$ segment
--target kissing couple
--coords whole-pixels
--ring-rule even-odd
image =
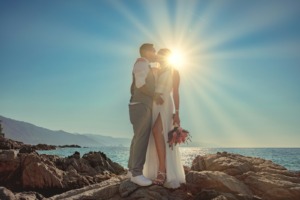
[[[168,132],[175,126],[180,126],[179,109],[179,88],[180,78],[178,70],[174,69],[169,62],[169,58],[171,54],[170,50],[166,48],[160,49],[157,54],[153,44],[146,43],[141,45],[139,52],[141,57],[137,59],[133,67],[132,75],[131,96],[129,106],[130,121],[133,127],[134,134],[132,140],[130,148],[130,154],[128,164],[128,172],[127,176],[130,177],[131,181],[141,186],[148,186],[152,184],[162,185],[168,188],[178,188],[181,183],[185,183],[185,175],[180,156],[178,145],[171,148],[167,145],[168,137]]]

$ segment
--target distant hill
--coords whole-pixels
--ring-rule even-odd
[[[61,130],[55,131],[44,128],[25,122],[11,119],[0,116],[0,120],[2,121],[3,129],[4,134],[5,132],[5,137],[18,141],[20,141],[26,144],[31,144],[35,145],[40,143],[44,144],[55,145],[67,145],[76,144],[82,146],[90,147],[103,146],[129,146],[131,140],[128,138],[115,138],[113,137],[89,134],[75,134],[66,132]]]
[[[109,144],[109,146],[122,146],[129,147],[131,143],[131,139],[127,138],[116,138],[109,136],[105,136],[93,134],[83,134],[86,136],[96,141],[100,141],[104,144]]]

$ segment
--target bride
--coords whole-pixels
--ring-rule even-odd
[[[168,61],[168,58],[172,52],[168,49],[160,49],[157,54],[160,65],[160,69],[155,72],[157,73],[156,80],[156,85],[155,92],[161,95],[164,100],[164,104],[159,105],[154,102],[152,112],[153,125],[152,126],[152,133],[150,137],[146,157],[146,161],[144,165],[144,170],[143,172],[146,177],[152,179],[154,184],[163,185],[168,188],[178,188],[181,183],[185,183],[185,175],[180,156],[178,145],[173,147],[173,150],[167,145],[168,137],[168,132],[174,128],[172,127],[176,124],[180,126],[179,109],[179,83],[180,81],[179,72],[171,67]],[[174,112],[174,105],[175,107],[175,115]]]

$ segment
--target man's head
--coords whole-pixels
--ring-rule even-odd
[[[154,47],[153,44],[145,43],[143,44],[142,44],[139,51],[140,51],[141,58],[142,57],[143,57],[150,61],[150,62],[154,62],[156,60],[156,56],[155,52],[156,52]]]

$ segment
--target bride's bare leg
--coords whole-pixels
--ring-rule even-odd
[[[163,183],[165,178],[166,166],[166,155],[165,142],[163,134],[163,129],[162,122],[160,114],[159,115],[156,120],[152,129],[153,134],[155,142],[157,152],[159,161],[159,170],[161,173],[157,175],[157,179],[162,180],[162,185]]]

